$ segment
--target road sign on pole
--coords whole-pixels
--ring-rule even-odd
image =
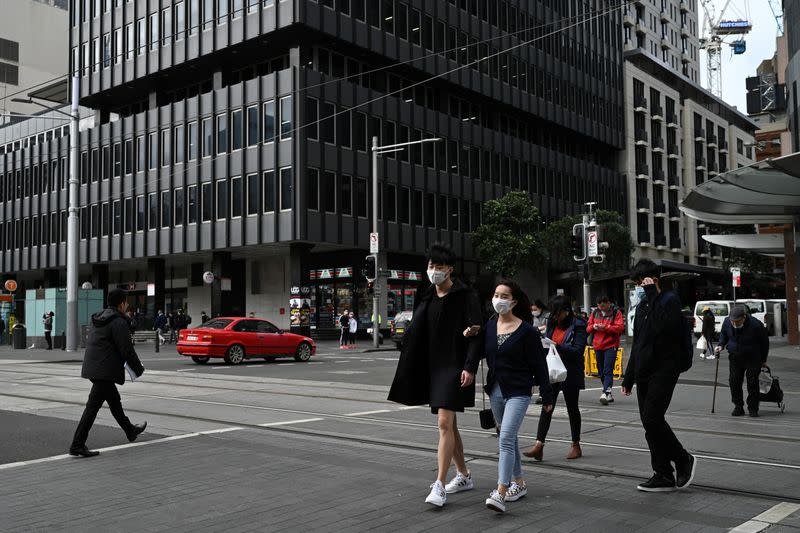
[[[734,287],[741,287],[741,272],[739,268],[735,267],[731,268],[732,279],[732,283]]]
[[[598,231],[587,231],[587,247],[588,257],[596,257],[598,254]]]
[[[379,234],[375,232],[370,233],[370,254],[379,254]]]

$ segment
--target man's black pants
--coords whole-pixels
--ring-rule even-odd
[[[77,428],[72,442],[71,449],[78,449],[85,446],[89,432],[103,403],[107,402],[112,415],[120,426],[127,434],[132,430],[133,425],[126,415],[123,410],[119,393],[114,382],[109,380],[98,380],[92,379],[93,383],[85,409]]]
[[[640,415],[651,456],[651,464],[654,472],[673,478],[673,469],[671,462],[682,464],[689,460],[690,456],[680,443],[665,419],[665,415],[670,403],[678,379],[678,375],[654,375],[645,380],[637,382],[637,395]]]
[[[758,381],[760,368],[749,366],[736,358],[730,357],[729,361],[730,365],[729,381],[732,403],[737,407],[743,408],[744,405],[742,388],[744,379],[746,377],[748,395],[747,398],[747,407],[749,412],[758,412],[759,408],[759,398],[760,394]]]
[[[47,350],[52,350],[52,340],[51,331],[45,331],[44,333],[46,341],[48,346]]]

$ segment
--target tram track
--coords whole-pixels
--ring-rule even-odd
[[[287,391],[274,391],[251,389],[245,389],[220,385],[176,383],[168,379],[160,380],[161,377],[171,377],[160,372],[152,376],[158,380],[149,379],[148,384],[167,386],[179,386],[208,391],[231,392],[255,394],[278,395],[313,400],[328,401],[335,400],[376,405],[396,406],[397,404],[384,399],[357,398],[343,395],[315,394]],[[726,438],[754,440],[761,442],[766,438],[774,441],[800,445],[800,436],[796,437],[787,435],[766,435],[762,433],[751,433],[705,429],[671,424],[673,430]],[[633,409],[622,410],[615,407],[614,412],[623,412],[633,418],[629,421],[614,419],[593,418],[584,420],[584,424],[632,428],[639,428],[638,410]],[[218,403],[209,400],[153,395],[126,391],[126,397],[140,397],[177,401]],[[349,384],[333,386],[325,382],[319,382],[318,388],[352,392],[377,392],[363,387],[354,387]],[[63,375],[43,372],[20,371],[0,369],[0,377],[4,372],[36,375],[42,378],[63,378]],[[670,413],[670,418],[697,418],[695,413]],[[205,378],[196,375],[187,379],[201,381],[220,381],[220,377],[214,376]],[[48,383],[38,385],[59,389],[74,390],[74,387]],[[756,422],[738,421],[740,425],[745,424],[756,425]],[[258,406],[239,404],[243,408],[258,408]],[[0,379],[0,383],[21,383],[19,382]],[[800,426],[793,424],[789,425],[783,424],[783,427],[796,428]],[[188,377],[181,374],[181,379],[185,381]],[[260,382],[248,381],[246,383],[255,384]],[[286,384],[268,384],[273,385],[286,386]],[[328,414],[328,416],[345,416]]]
[[[327,438],[349,443],[370,445],[436,454],[436,445],[348,433],[323,430],[318,428],[304,428],[298,425],[284,424],[260,424],[249,422],[234,421],[213,417],[166,412],[136,407],[127,410],[143,415],[160,416],[227,427],[231,425],[248,430],[277,432],[317,439]],[[315,418],[308,420],[331,419],[347,420],[351,422],[376,426],[427,429],[433,432],[438,428],[433,424],[382,419],[371,417],[272,407],[258,407],[262,410]],[[608,468],[585,466],[576,464],[532,463],[525,461],[522,466],[528,470],[541,468],[597,477],[609,476],[622,479],[640,480],[647,475],[643,472],[622,471]],[[794,496],[715,485],[694,483],[693,487],[710,492],[777,501],[800,503],[800,496]],[[698,459],[731,462],[743,465],[786,470],[800,470],[800,465],[785,465],[738,458],[722,457],[697,454]],[[35,400],[82,407],[82,402],[3,392],[0,397]],[[497,453],[466,448],[465,453],[469,461],[481,460],[497,461]],[[647,454],[648,449],[589,442],[583,441],[582,446],[612,448]],[[490,432],[460,427],[462,433],[491,437]],[[237,407],[237,405],[224,402],[211,402],[217,405]],[[569,442],[565,439],[549,439],[556,442]],[[156,396],[160,399],[176,399]]]

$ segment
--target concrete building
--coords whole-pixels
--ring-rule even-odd
[[[791,137],[791,152],[800,151],[800,0],[784,0],[784,25],[787,42],[787,64],[785,72],[785,79],[787,94],[787,115],[788,127]]]
[[[626,145],[620,157],[620,169],[626,174],[628,183],[628,210],[632,237],[637,246],[635,256],[650,258],[672,269],[694,271],[708,274],[721,273],[718,269],[721,251],[702,240],[701,235],[708,231],[705,226],[687,218],[679,211],[679,204],[693,187],[728,169],[746,165],[752,161],[755,124],[743,114],[703,89],[698,82],[697,37],[697,3],[692,1],[651,0],[631,3],[623,22],[626,51],[624,55]],[[672,37],[676,30],[682,39],[676,53]]]
[[[14,102],[13,98],[25,98],[27,91],[43,83],[48,84],[54,78],[66,75],[66,52],[69,39],[68,8],[68,0],[7,0],[2,3],[2,16],[0,16],[0,125],[19,119],[1,115],[10,114],[29,115],[41,113],[42,108],[36,105]]]
[[[463,258],[457,269],[469,280],[481,271],[469,235],[480,222],[482,204],[511,190],[526,190],[548,220],[580,212],[587,200],[624,214],[626,186],[615,165],[623,144],[621,11],[596,16],[602,2],[505,2],[315,0],[176,0],[154,3],[75,1],[70,20],[69,64],[81,81],[81,104],[93,110],[94,125],[80,133],[81,228],[81,280],[91,280],[96,287],[123,286],[132,289],[132,303],[152,317],[157,309],[187,307],[191,316],[256,313],[287,328],[290,287],[311,286],[311,325],[319,332],[333,329],[336,314],[345,306],[356,311],[363,324],[372,316],[370,291],[359,270],[367,253],[371,210],[370,145],[373,134],[384,145],[435,137],[443,140],[381,157],[378,210],[382,249],[380,260],[388,278],[379,313],[385,319],[410,306],[424,271],[424,250],[435,240],[449,241]],[[3,201],[0,251],[3,268],[29,287],[63,282],[65,193],[61,176],[64,136],[27,147],[13,145],[0,159]],[[554,33],[567,17],[582,17],[581,22]],[[547,294],[547,280],[539,280],[537,294]],[[205,285],[203,273],[214,273],[213,283]]]

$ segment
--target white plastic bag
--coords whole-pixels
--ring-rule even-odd
[[[556,383],[564,381],[567,376],[567,370],[560,356],[557,351],[555,344],[550,344],[547,357],[546,358],[548,369],[550,383]]]
[[[707,349],[707,341],[705,337],[704,336],[700,336],[696,344],[697,349],[705,352]]]
[[[773,382],[773,378],[770,371],[766,368],[762,368],[759,374],[759,389],[761,394],[765,394],[769,393]]]

